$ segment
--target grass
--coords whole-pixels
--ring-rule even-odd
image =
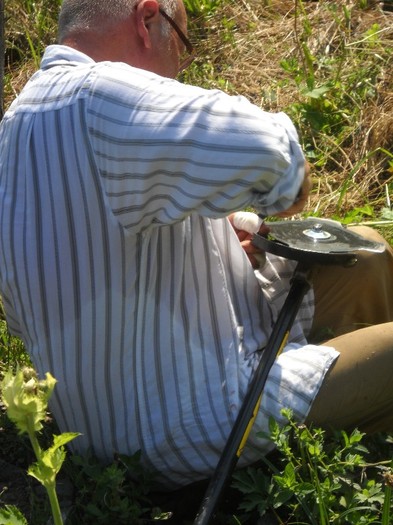
[[[269,111],[286,111],[296,123],[306,155],[311,164],[314,187],[304,214],[335,218],[347,223],[373,223],[389,241],[393,239],[392,212],[393,187],[393,12],[381,10],[381,4],[373,0],[329,1],[279,0],[185,0],[190,19],[189,34],[196,47],[198,58],[189,70],[184,73],[182,81],[206,87],[223,89],[233,95],[242,95]],[[262,465],[237,473],[234,482],[235,486],[228,490],[215,521],[217,525],[256,523],[261,515],[269,523],[380,523],[387,525],[391,519],[391,436],[364,437],[359,434],[327,436],[318,429],[299,428],[290,421],[284,429],[271,428],[278,451],[262,461]],[[145,523],[165,521],[161,511],[175,512],[169,523],[191,523],[203,494],[203,485],[171,495],[154,493],[154,483],[138,465],[138,458],[115,458],[113,464],[104,469],[92,458],[72,457],[65,462],[64,472],[77,490],[70,521],[76,523]],[[37,67],[44,47],[56,40],[56,18],[61,0],[8,0],[5,4],[5,48],[4,107],[8,106]],[[18,435],[2,411],[0,415],[0,458],[26,469],[33,459],[26,440]],[[20,341],[8,335],[6,323],[0,322],[0,371],[30,364]],[[47,520],[49,509],[39,494],[28,515],[30,525],[41,525]],[[48,421],[40,438],[48,442],[55,431],[53,422]],[[30,484],[30,493],[36,494],[36,487]]]
[[[244,2],[227,4],[213,14],[207,26],[206,16],[198,27],[207,37],[201,39],[196,31],[200,47],[201,60],[190,73],[187,79],[211,87],[223,88],[234,94],[244,94],[254,102],[270,111],[286,111],[297,124],[307,156],[313,167],[314,191],[309,204],[309,211],[314,214],[342,217],[356,208],[360,210],[367,204],[371,206],[373,218],[379,218],[381,209],[385,203],[385,184],[392,191],[392,131],[393,127],[392,66],[392,33],[391,14],[369,7],[362,9],[356,1],[344,6],[342,2]],[[356,220],[364,219],[360,211]]]
[[[184,75],[184,81],[210,88],[220,88],[233,95],[241,94],[269,111],[286,111],[297,125],[306,154],[312,166],[314,189],[306,211],[315,215],[345,219],[349,217],[352,222],[381,220],[387,194],[393,194],[393,66],[393,34],[392,13],[381,9],[376,1],[354,0],[350,2],[291,0],[186,0],[190,16],[189,31],[197,52],[198,59]],[[56,16],[61,0],[10,0],[5,4],[6,26],[5,108],[37,67],[43,48],[56,40]],[[391,227],[387,234],[392,237]]]

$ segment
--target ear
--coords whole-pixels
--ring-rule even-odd
[[[143,0],[137,4],[136,9],[136,25],[137,33],[141,39],[144,46],[148,49],[152,48],[151,37],[151,33],[152,25],[158,22],[159,16],[159,6],[157,0]]]

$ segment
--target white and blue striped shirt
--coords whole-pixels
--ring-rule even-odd
[[[269,259],[262,289],[225,215],[250,204],[266,216],[291,205],[303,179],[304,161],[293,126],[284,114],[267,114],[244,99],[181,84],[123,64],[96,63],[83,54],[64,46],[49,46],[43,58],[42,65],[7,112],[0,127],[0,287],[10,329],[22,338],[40,375],[50,371],[58,380],[51,407],[61,430],[82,432],[73,447],[82,454],[89,446],[102,460],[110,460],[114,452],[131,453],[141,449],[144,464],[160,473],[159,479],[171,487],[209,476],[218,459],[258,359],[257,349],[263,348],[271,329],[274,306],[268,296],[283,286]],[[326,370],[336,355],[331,349],[306,346],[284,353],[272,370],[255,430],[242,460],[250,463],[271,446],[255,436],[272,413],[276,418],[283,403],[291,406],[300,419],[305,416]]]

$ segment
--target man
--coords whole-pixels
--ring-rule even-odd
[[[11,331],[21,336],[40,375],[49,370],[58,380],[51,410],[62,430],[82,432],[74,446],[82,454],[90,447],[103,460],[110,460],[115,451],[128,454],[141,449],[145,465],[158,472],[158,479],[170,488],[208,477],[214,469],[268,336],[294,264],[269,255],[264,266],[254,271],[257,261],[243,217],[232,213],[252,205],[262,214],[288,216],[302,210],[311,184],[294,127],[284,114],[267,114],[244,99],[181,84],[174,80],[181,66],[186,43],[186,14],[181,0],[64,0],[59,23],[59,45],[47,48],[40,68],[5,115],[0,128],[0,287]],[[290,343],[271,371],[260,412],[240,464],[252,463],[272,446],[255,435],[266,426],[270,414],[279,420],[281,407],[290,406],[298,419],[347,426],[363,424],[369,430],[391,428],[392,322],[344,335],[321,346],[307,344],[302,330],[338,327],[330,322],[333,283],[338,282],[340,307],[345,312],[347,290],[359,291],[368,279],[349,285],[349,271],[321,271],[315,280],[316,314],[312,316],[312,296],[307,298],[291,334]],[[392,254],[388,249],[383,255],[359,260],[359,273],[379,267],[371,276],[369,307],[359,314],[360,293],[354,298],[356,306],[347,321],[364,323],[392,321]],[[386,299],[379,294],[376,285],[386,290]]]

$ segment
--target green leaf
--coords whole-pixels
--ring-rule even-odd
[[[52,467],[46,465],[40,461],[33,464],[28,468],[28,474],[36,479],[44,486],[46,486],[51,483],[53,484],[55,480],[55,474]]]
[[[377,483],[373,480],[369,480],[366,487],[359,493],[355,494],[355,499],[361,503],[376,503],[383,504],[384,498],[384,493],[383,488],[381,483]]]
[[[381,212],[381,218],[384,219],[389,220],[393,220],[393,210],[387,207],[384,207]]]
[[[239,508],[246,511],[246,512],[250,512],[261,505],[261,496],[258,494],[253,494],[248,496],[239,504]]]
[[[316,491],[316,486],[309,482],[303,482],[299,484],[297,488],[298,492],[302,494],[310,494]]]
[[[283,474],[284,475],[279,476],[277,475],[273,476],[275,481],[283,488],[287,488],[293,490],[296,485],[296,479],[295,470],[292,464],[288,463],[285,468]]]
[[[0,510],[0,525],[28,525],[27,521],[23,515],[17,507],[8,505],[1,509]]]
[[[288,489],[278,490],[274,495],[273,502],[273,508],[278,508],[280,507],[289,501],[293,496],[294,495],[292,490]]]
[[[290,463],[288,464],[287,464],[284,470],[285,477],[288,483],[288,486],[291,487],[296,483],[296,477],[295,470],[294,466]]]
[[[313,442],[315,443],[310,443],[307,445],[307,449],[311,457],[319,457],[321,456],[323,451],[322,449],[322,445],[321,443]]]
[[[64,461],[66,454],[63,446],[69,442],[80,434],[76,433],[65,433],[63,434],[54,436],[54,441],[53,445],[42,453],[40,460],[29,467],[28,474],[35,478],[45,486],[49,483],[54,483],[56,476],[60,470]]]
[[[58,448],[62,447],[77,437],[81,435],[80,433],[70,432],[66,433],[63,433],[59,435],[54,435],[54,440],[53,445],[48,449],[53,451]]]
[[[303,92],[304,96],[306,96],[315,99],[319,99],[331,89],[331,86],[327,85],[324,85],[317,88],[311,89],[313,90],[305,91]]]

